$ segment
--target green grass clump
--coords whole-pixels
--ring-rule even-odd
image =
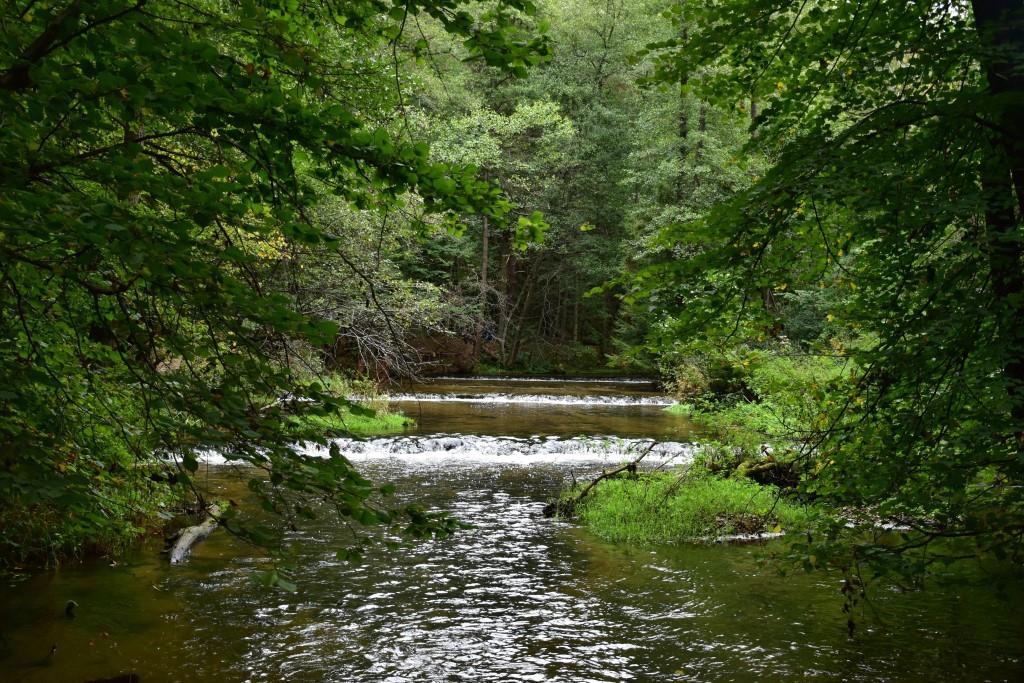
[[[778,497],[778,489],[759,485],[746,479],[723,479],[692,474],[652,473],[637,477],[606,480],[593,489],[577,508],[578,517],[596,534],[610,541],[646,544],[664,544],[710,541],[726,535],[799,530],[808,526],[814,515],[813,509]]]
[[[693,404],[687,403],[675,403],[664,408],[664,411],[670,414],[685,417],[693,417],[697,411]]]
[[[389,412],[379,409],[372,415],[366,415],[346,410],[334,415],[306,415],[300,418],[306,426],[318,429],[328,436],[343,436],[347,435],[366,436],[398,433],[415,424],[415,420],[399,412]]]
[[[351,401],[353,396],[360,396],[358,401],[334,414],[317,414],[312,412],[290,417],[296,427],[313,431],[328,437],[355,436],[370,436],[400,433],[409,427],[415,425],[415,420],[397,411],[389,411],[387,402],[372,381],[335,374],[316,378],[326,393],[340,400]]]

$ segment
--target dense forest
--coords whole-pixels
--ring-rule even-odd
[[[936,565],[995,557],[1019,568],[1024,560],[1024,8],[1014,1],[776,0],[323,0],[9,0],[0,23],[0,563],[46,563],[123,547],[179,510],[207,505],[194,476],[209,451],[254,468],[249,488],[290,527],[323,512],[320,500],[342,519],[403,529],[416,537],[458,532],[459,522],[440,512],[379,502],[390,490],[365,479],[331,438],[384,417],[358,401],[408,379],[450,373],[658,376],[678,402],[672,409],[706,426],[700,465],[717,477],[750,479],[829,510],[787,546],[798,566],[840,568],[851,596],[863,589],[863,570],[917,580]],[[245,523],[245,511],[230,506],[220,524],[281,554],[282,529]],[[330,447],[330,457],[311,457],[302,443]],[[273,580],[293,589],[284,569]]]

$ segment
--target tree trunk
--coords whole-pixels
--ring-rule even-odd
[[[699,165],[704,161],[705,153],[705,142],[707,126],[708,103],[701,101],[699,106],[698,119],[698,128],[699,136],[695,145],[693,154],[695,162]]]
[[[482,341],[483,331],[487,316],[488,263],[489,259],[489,228],[488,217],[483,215],[482,242],[481,270],[480,279],[480,309],[474,342],[474,361],[479,362]]]
[[[580,305],[578,293],[574,302],[573,311],[573,316],[572,341],[575,345],[579,343],[579,322],[580,318],[579,313]]]
[[[1024,211],[1024,23],[1024,2],[1010,0],[972,0],[977,31],[988,54],[985,65],[990,95],[997,104],[998,119],[990,136],[991,148],[982,164],[981,179],[986,205],[986,231],[983,240],[988,258],[1001,345],[1006,354],[1004,371],[1019,448],[1024,449],[1024,328],[1021,324],[1021,315],[1024,308],[1024,266],[1018,226]]]
[[[1024,213],[1024,3],[1019,0],[973,0],[972,4],[977,28],[984,46],[991,51],[985,65],[990,94],[999,100],[999,130],[995,137],[1005,156],[1010,176],[1016,195],[1015,203],[1018,220]]]
[[[200,523],[183,530],[174,544],[170,551],[170,564],[179,564],[185,561],[189,555],[193,546],[203,540],[218,528],[220,518],[224,511],[221,506],[214,504],[208,507],[206,511],[207,517]]]
[[[534,278],[530,278],[527,283],[523,301],[515,331],[515,337],[511,349],[507,363],[510,366],[516,362],[522,337],[522,332],[526,316],[533,290]]]
[[[512,317],[519,304],[519,300],[517,276],[517,264],[511,233],[504,242],[505,257],[503,261],[501,278],[497,330],[500,348],[500,356],[502,365],[508,366],[509,336],[511,332]],[[512,303],[514,296],[517,300],[515,304]]]
[[[679,111],[677,125],[679,170],[676,189],[678,202],[684,203],[687,197],[688,187],[685,164],[688,154],[688,149],[690,126],[688,104],[685,87],[688,83],[688,75],[684,75],[680,80]],[[680,28],[680,38],[684,44],[688,36],[685,25]]]

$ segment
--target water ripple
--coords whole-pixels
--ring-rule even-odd
[[[252,683],[283,680],[320,681],[638,681],[781,680],[807,676],[824,680],[927,680],[942,672],[937,653],[957,644],[951,640],[935,641],[935,649],[914,653],[929,636],[883,629],[850,642],[833,582],[819,576],[782,579],[757,567],[754,548],[700,548],[658,553],[604,545],[568,523],[547,521],[539,515],[545,496],[555,491],[567,475],[569,465],[478,465],[467,468],[409,469],[407,462],[384,459],[365,463],[372,477],[393,480],[474,526],[451,540],[420,542],[398,555],[369,556],[363,565],[340,564],[328,555],[330,544],[308,544],[296,577],[301,589],[295,597],[268,605],[253,596],[253,585],[237,569],[215,572],[194,588],[218,603],[218,615],[204,615],[189,647],[206,652],[220,630],[247,625],[235,663]],[[923,629],[936,627],[929,608],[912,612]],[[331,538],[330,528],[307,529],[308,537]]]

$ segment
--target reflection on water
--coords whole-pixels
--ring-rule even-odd
[[[410,401],[394,403],[395,407],[416,420],[417,425],[409,431],[421,434],[448,433],[479,434],[499,434],[519,437],[540,436],[613,435],[634,438],[650,437],[665,440],[684,440],[693,433],[693,426],[686,418],[666,413],[662,407],[647,405],[553,405],[530,403],[509,404],[491,403],[455,403]]]
[[[474,393],[461,392],[457,394],[433,393],[402,393],[389,395],[390,401],[399,403],[424,402],[520,404],[535,405],[625,406],[644,405],[666,407],[674,403],[670,398],[661,396],[576,396],[561,394],[542,394],[492,393],[488,392]]]
[[[990,586],[939,587],[920,593],[878,592],[874,605],[883,618],[869,620],[853,640],[847,637],[835,575],[821,573],[783,578],[757,562],[763,547],[687,547],[655,551],[608,545],[572,524],[544,519],[540,508],[571,474],[584,477],[621,452],[563,460],[574,441],[566,439],[444,438],[494,451],[489,457],[392,457],[384,443],[360,465],[375,479],[395,481],[401,495],[453,513],[475,526],[450,540],[419,542],[400,552],[372,554],[359,566],[337,562],[333,551],[349,540],[349,532],[322,522],[298,531],[297,594],[262,589],[253,578],[265,563],[255,550],[220,532],[198,547],[189,565],[170,568],[149,548],[118,567],[100,563],[29,577],[0,588],[0,681],[78,682],[131,670],[150,681],[679,681],[850,680],[854,681],[1019,680],[1024,672],[1024,626],[1012,607],[1023,597],[1018,590],[1001,599]],[[223,468],[211,467],[205,483],[220,496],[245,497],[243,486]],[[500,457],[502,445],[533,453],[528,461]],[[80,603],[77,619],[65,619],[62,608],[69,598]],[[45,656],[54,642],[59,650],[49,662]],[[543,458],[543,443],[558,444]]]
[[[414,418],[418,423],[409,432],[420,434],[449,433],[503,435],[516,437],[543,436],[613,435],[623,437],[680,441],[688,439],[694,432],[694,425],[685,418],[665,412],[664,407],[670,403],[650,380],[613,380],[528,378],[515,380],[477,377],[464,379],[446,378],[406,386],[394,394],[393,407]],[[454,400],[438,400],[447,395]]]

